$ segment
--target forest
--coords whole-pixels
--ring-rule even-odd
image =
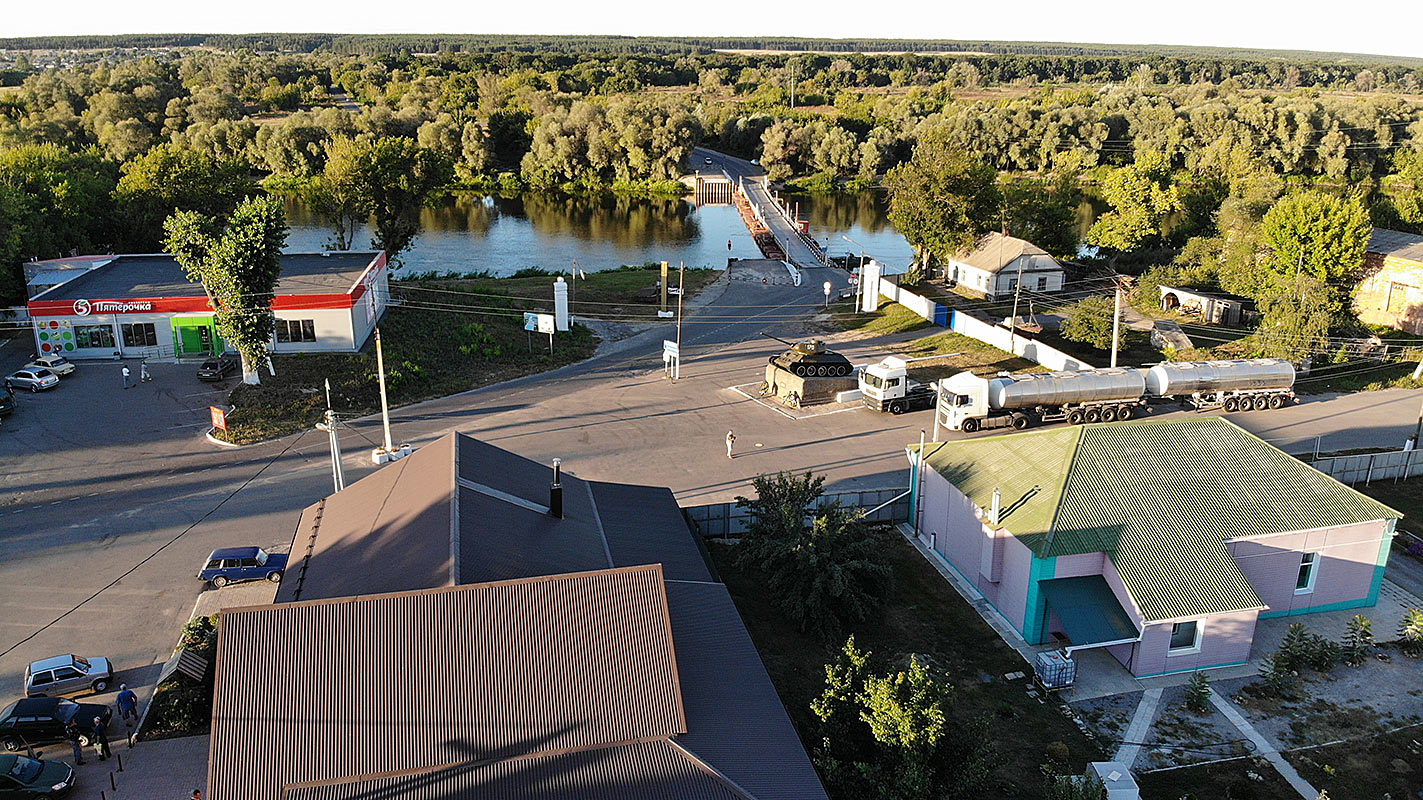
[[[1349,195],[1380,225],[1423,233],[1423,60],[1221,54],[1172,48],[1073,47],[1050,53],[1011,43],[917,43],[929,47],[974,46],[976,54],[754,52],[754,47],[833,45],[805,40],[620,39],[613,37],[354,37],[283,34],[239,37],[188,36],[23,42],[28,49],[0,51],[0,67],[15,85],[0,90],[0,289],[10,303],[24,297],[19,265],[32,257],[157,246],[163,217],[175,207],[217,213],[253,191],[301,192],[337,219],[380,213],[379,202],[356,185],[401,166],[409,180],[398,202],[387,196],[386,245],[410,242],[409,206],[438,191],[682,192],[677,180],[697,144],[760,161],[772,178],[802,190],[835,191],[893,186],[911,163],[943,148],[986,169],[998,210],[963,222],[971,230],[1011,221],[1071,253],[1075,242],[1063,239],[1064,205],[1078,185],[1095,184],[1124,198],[1141,189],[1171,196],[1158,213],[1114,212],[1094,236],[1118,265],[1138,270],[1180,256],[1193,237],[1221,235],[1220,214],[1248,206],[1256,222],[1274,200],[1307,189]],[[44,45],[100,49],[43,50]]]

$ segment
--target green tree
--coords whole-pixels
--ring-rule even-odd
[[[1268,263],[1277,273],[1287,276],[1311,276],[1326,284],[1349,280],[1361,267],[1371,230],[1369,214],[1355,197],[1342,198],[1319,191],[1306,191],[1288,195],[1276,202],[1264,216],[1260,228],[1263,242],[1268,251]]]
[[[768,553],[761,565],[767,575],[767,584],[782,611],[802,630],[829,637],[842,631],[847,625],[867,619],[878,607],[889,586],[891,574],[884,562],[883,551],[863,519],[863,512],[832,504],[818,509],[811,524],[798,536]]]
[[[779,472],[773,476],[759,475],[752,480],[755,498],[736,497],[737,506],[748,511],[750,521],[737,549],[737,560],[744,566],[759,566],[770,553],[790,546],[801,537],[812,507],[823,495],[825,478],[807,471],[803,473]]]
[[[1103,181],[1103,195],[1113,210],[1102,214],[1089,230],[1088,241],[1092,244],[1119,251],[1131,251],[1161,239],[1163,224],[1168,216],[1183,209],[1178,189],[1172,184],[1169,160],[1162,153],[1144,152],[1138,155],[1134,163],[1114,170]]]
[[[1187,709],[1196,714],[1204,714],[1208,712],[1210,705],[1209,701],[1210,691],[1208,680],[1203,672],[1198,671],[1193,673],[1186,687],[1184,703]]]
[[[1037,179],[1022,179],[1007,183],[1003,189],[1004,214],[1009,229],[1014,236],[1030,241],[1057,258],[1072,258],[1077,255],[1079,240],[1077,224],[1077,209],[1082,199],[1075,172],[1066,172],[1049,181]]]
[[[1415,608],[1409,608],[1403,613],[1398,628],[1400,647],[1407,656],[1416,658],[1423,654],[1423,609]]]
[[[1091,296],[1082,299],[1071,307],[1062,323],[1060,332],[1064,338],[1084,343],[1098,350],[1110,351],[1112,345],[1114,301],[1105,297]],[[1147,333],[1131,328],[1124,323],[1119,326],[1119,351],[1142,345],[1147,339]]]
[[[46,259],[79,253],[108,252],[114,245],[112,203],[110,197],[116,183],[116,169],[94,149],[76,153],[54,144],[35,144],[0,150],[0,238],[0,291],[11,304],[26,300],[21,263],[32,258]]]
[[[221,218],[229,214],[245,198],[258,192],[247,164],[237,161],[220,161],[205,153],[168,144],[161,144],[122,166],[122,175],[113,193],[119,218],[124,229],[123,244],[132,251],[151,252],[159,248],[163,235],[163,223],[170,215],[179,210],[194,211],[207,216]]]
[[[454,175],[451,162],[433,150],[421,147],[408,137],[389,137],[373,140],[334,140],[328,150],[328,157],[322,174],[324,199],[345,222],[338,226],[338,244],[348,236],[341,231],[350,231],[356,220],[372,219],[374,224],[373,247],[385,251],[392,263],[399,264],[399,254],[407,249],[419,231],[421,209],[436,192],[449,184]]]
[[[271,302],[280,274],[280,255],[286,239],[287,226],[281,201],[274,198],[249,198],[241,202],[226,221],[194,211],[178,211],[165,222],[165,249],[173,253],[191,280],[202,285],[212,308],[219,333],[240,352],[245,383],[260,384],[258,369],[269,364],[268,344],[275,330]]]
[[[932,265],[932,259],[947,260],[956,252],[970,245],[981,235],[995,226],[1000,205],[995,170],[972,156],[937,132],[920,140],[909,161],[889,171],[886,180],[889,191],[889,219],[914,248],[918,266],[926,269]]]

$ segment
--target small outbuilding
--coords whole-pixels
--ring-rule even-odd
[[[1059,643],[1068,649],[1105,648],[1138,677],[1242,664],[1249,659],[1257,619],[1370,606],[1377,602],[1399,512],[1370,499],[1219,417],[1172,421],[1148,420],[1084,425],[926,445],[918,523],[936,551],[1032,645]],[[918,445],[908,448],[914,464]]]
[[[1363,274],[1353,293],[1354,308],[1360,320],[1368,324],[1382,325],[1416,334],[1423,334],[1423,236],[1374,227],[1365,255]]]
[[[996,300],[1011,296],[1017,291],[1020,278],[1023,290],[1042,293],[1062,292],[1065,280],[1065,271],[1062,265],[1045,251],[1028,241],[996,232],[991,232],[979,238],[973,247],[959,252],[945,266],[945,279],[956,282],[960,288],[991,300]]]
[[[1207,323],[1231,326],[1240,325],[1249,313],[1248,307],[1254,304],[1250,299],[1238,295],[1187,288],[1161,285],[1159,289],[1161,297],[1161,309],[1169,311],[1176,311],[1187,314],[1199,315],[1202,321]]]

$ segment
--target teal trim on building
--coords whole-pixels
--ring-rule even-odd
[[[1390,552],[1395,520],[1393,520],[1380,543],[1380,549],[1369,591],[1365,597],[1352,600],[1282,611],[1263,612],[1258,615],[1259,619],[1274,618],[1373,606],[1377,604],[1386,569],[1387,560]]]
[[[1247,661],[1237,661],[1211,665],[1194,667],[1186,669],[1173,670],[1155,673],[1136,675],[1134,677],[1140,679],[1192,672],[1208,669],[1242,666],[1251,662]]]
[[[1043,558],[1033,557],[1030,564],[1030,570],[1027,583],[1027,592],[1022,630],[1025,640],[1032,645],[1044,644],[1048,634],[1048,612],[1046,598],[1039,585],[1039,581],[1052,579],[1055,575],[1056,557]]]

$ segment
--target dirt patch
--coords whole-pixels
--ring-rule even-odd
[[[1299,796],[1270,763],[1261,758],[1247,758],[1227,762],[1195,766],[1172,770],[1143,773],[1136,776],[1143,800],[1179,800],[1186,797],[1195,800],[1285,800]]]
[[[1096,698],[1071,704],[1074,709],[1102,743],[1105,749],[1114,750],[1121,743],[1142,696],[1142,692],[1127,693]]]
[[[1288,752],[1283,754],[1311,784],[1327,792],[1332,800],[1374,800],[1385,797],[1400,799],[1418,797],[1423,791],[1423,726],[1413,726],[1405,729],[1331,746]]]
[[[1146,740],[1151,743],[1146,748],[1138,767],[1144,769],[1157,769],[1217,760],[1250,754],[1253,749],[1229,720],[1212,706],[1206,714],[1196,714],[1185,707],[1185,687],[1171,687],[1164,691],[1156,720]]]

